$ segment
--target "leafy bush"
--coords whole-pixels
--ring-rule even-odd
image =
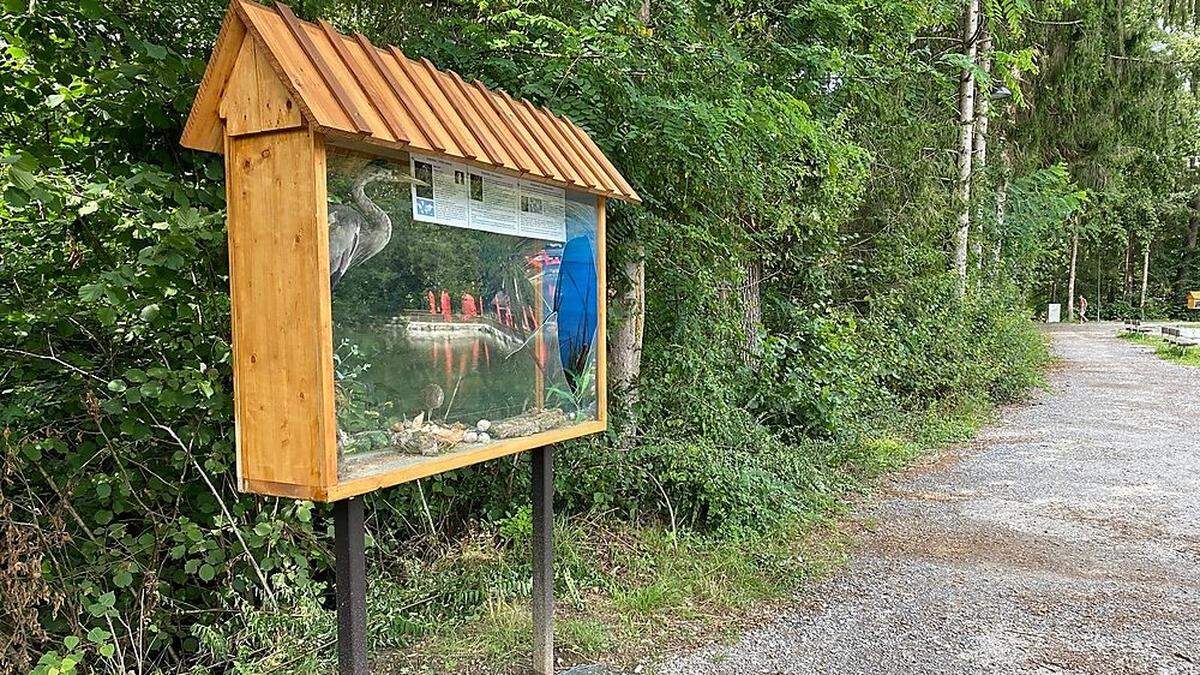
[[[623,2],[553,5],[462,3],[319,2],[325,15],[567,113],[593,133],[643,193],[645,207],[614,207],[610,223],[614,261],[646,251],[648,316],[637,432],[629,445],[598,438],[567,443],[557,451],[559,503],[568,514],[595,513],[723,535],[759,530],[825,510],[856,480],[913,451],[907,441],[872,440],[878,430],[948,401],[1009,400],[1033,382],[1044,352],[1010,291],[981,291],[979,301],[961,301],[946,273],[943,246],[953,206],[939,180],[953,168],[924,149],[947,146],[955,126],[934,120],[958,74],[908,47],[919,32],[941,26],[957,11],[951,2],[799,7],[789,30],[776,33],[753,6],[655,2],[652,25]],[[313,651],[329,641],[330,524],[327,509],[305,502],[240,495],[235,489],[222,160],[178,148],[180,130],[226,3],[13,1],[0,17],[2,108],[0,119],[0,456],[0,590],[5,668],[40,671],[300,670],[320,665]],[[482,614],[489,599],[525,593],[527,569],[493,563],[522,548],[528,536],[526,462],[518,456],[380,492],[369,500],[376,643],[397,646],[439,622]],[[762,266],[761,325],[747,327],[745,306],[734,293],[754,265]],[[564,566],[568,584],[598,584],[582,552]],[[756,354],[748,332],[764,338]]]

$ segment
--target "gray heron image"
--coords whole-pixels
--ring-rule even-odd
[[[328,211],[331,288],[335,287],[350,268],[362,264],[377,254],[387,245],[392,235],[392,221],[387,212],[376,204],[366,193],[366,187],[373,183],[384,181],[406,184],[415,183],[421,185],[425,183],[383,162],[372,162],[365,166],[351,184],[350,195],[354,204],[332,203],[328,205]]]

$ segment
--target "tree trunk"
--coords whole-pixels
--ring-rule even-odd
[[[1143,247],[1143,266],[1141,284],[1141,290],[1139,307],[1144,309],[1146,302],[1148,279],[1150,260],[1150,240],[1147,239]]]
[[[609,368],[609,384],[624,415],[626,423],[620,434],[623,443],[635,435],[637,427],[636,410],[644,331],[645,307],[645,265],[644,248],[638,243],[631,259],[624,261],[621,265],[623,288],[616,299],[625,318],[612,334],[610,343]]]
[[[954,269],[958,279],[959,293],[965,295],[967,280],[967,262],[970,225],[971,191],[973,148],[973,126],[975,87],[975,79],[971,70],[965,68],[960,76],[959,91],[959,123],[960,127],[958,167],[959,171],[956,194],[959,205],[958,221],[954,239]],[[980,6],[979,0],[969,0],[964,16],[962,36],[965,56],[973,63],[976,57],[975,33],[977,32]]]
[[[1072,244],[1069,271],[1068,290],[1068,321],[1074,321],[1075,313],[1075,294],[1076,268],[1078,249],[1078,232],[1072,234]]]
[[[976,110],[974,124],[974,164],[972,172],[976,180],[987,177],[988,148],[990,117],[990,98],[989,91],[976,91]],[[979,45],[979,59],[983,70],[990,76],[992,68],[992,42],[986,19],[982,19],[983,23]],[[984,257],[983,253],[985,237],[984,218],[982,214],[983,205],[980,205],[980,217],[976,218],[976,232],[973,250],[977,269],[982,272],[984,265]]]
[[[1128,303],[1132,292],[1133,277],[1132,276],[1132,261],[1134,238],[1132,233],[1127,233],[1124,262],[1122,298]]]
[[[1009,178],[1011,163],[1011,153],[1009,147],[1002,147],[1000,154],[1001,168],[996,192],[995,213],[992,256],[993,276],[999,272],[1005,229],[1004,225],[1007,205],[1007,194],[1009,187]]]
[[[762,275],[762,266],[760,261],[754,260],[745,265],[745,275],[735,295],[739,304],[739,322],[745,338],[745,350],[743,354],[744,363],[753,364],[761,354],[762,345],[760,328],[762,323],[761,294],[760,286]]]

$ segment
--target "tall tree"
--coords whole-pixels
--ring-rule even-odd
[[[958,203],[957,225],[954,236],[954,270],[957,276],[960,294],[965,293],[967,285],[967,271],[971,214],[971,189],[973,160],[974,124],[976,87],[975,68],[980,11],[980,0],[969,0],[963,14],[961,35],[964,63],[959,82],[959,120],[958,174],[956,196]]]

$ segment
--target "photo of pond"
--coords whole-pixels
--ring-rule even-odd
[[[423,162],[391,161],[332,151],[328,158],[329,234],[339,472],[342,481],[598,419],[596,390],[597,282],[597,205],[594,197],[548,188],[528,191],[514,179],[478,174],[464,166],[442,167]],[[535,230],[541,237],[522,236],[521,212],[537,202]]]

